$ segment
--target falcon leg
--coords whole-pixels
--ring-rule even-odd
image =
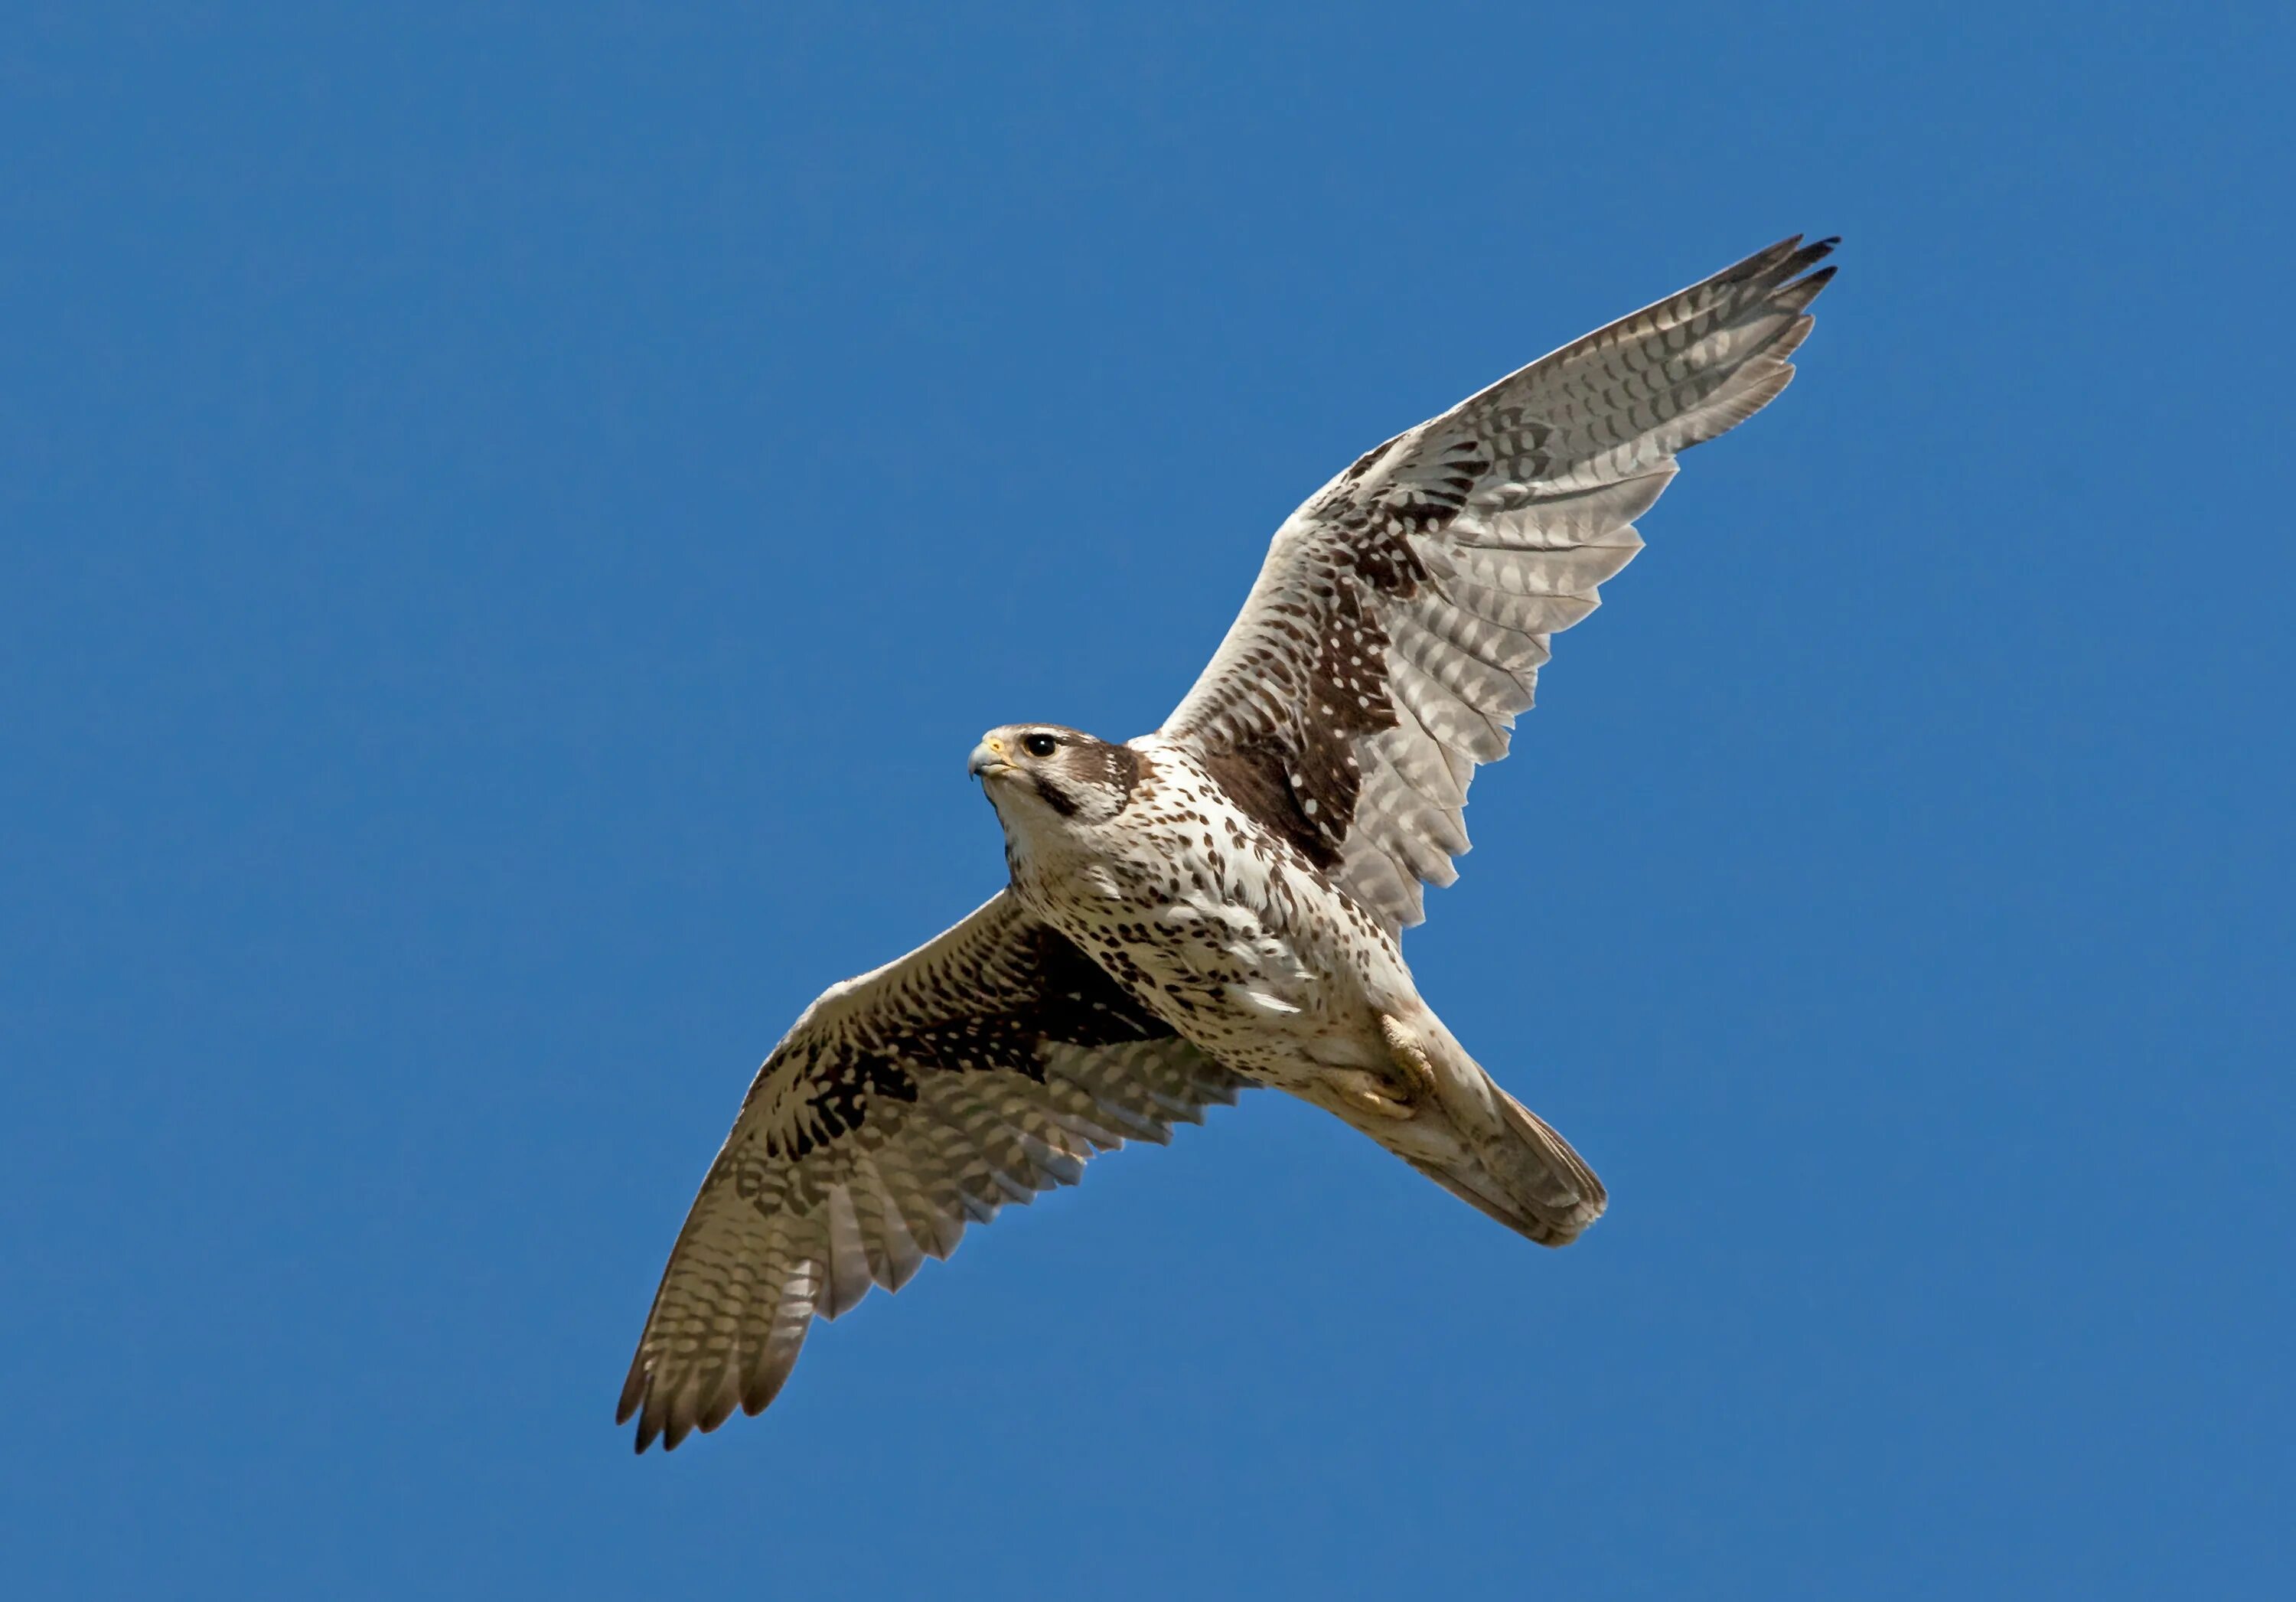
[[[1341,1101],[1355,1110],[1387,1119],[1400,1121],[1411,1119],[1416,1111],[1410,1102],[1397,1097],[1393,1087],[1372,1071],[1351,1069],[1326,1069],[1324,1073],[1326,1084]]]
[[[1416,1033],[1394,1015],[1382,1013],[1379,1024],[1393,1065],[1403,1074],[1409,1099],[1414,1102],[1434,1093],[1438,1084],[1433,1066]]]
[[[1356,1111],[1398,1121],[1415,1118],[1435,1092],[1436,1081],[1433,1068],[1415,1033],[1399,1019],[1383,1013],[1380,1017],[1382,1037],[1393,1073],[1384,1074],[1367,1069],[1326,1068],[1324,1080],[1337,1097]]]

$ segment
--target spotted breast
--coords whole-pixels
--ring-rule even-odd
[[[1228,1067],[1281,1088],[1295,1089],[1332,1066],[1365,1067],[1379,1061],[1377,1015],[1411,994],[1410,979],[1393,938],[1335,884],[1300,845],[1242,803],[1214,766],[1152,735],[1128,743],[1138,769],[1121,806],[1104,816],[1021,802],[1003,805],[1013,889],[1022,904],[1074,942],[1143,1006]]]

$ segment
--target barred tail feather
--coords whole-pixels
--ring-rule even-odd
[[[1479,1210],[1538,1245],[1559,1247],[1571,1243],[1602,1215],[1607,1204],[1607,1191],[1591,1168],[1562,1136],[1496,1083],[1430,1014],[1409,1042],[1423,1053],[1432,1097],[1415,1121],[1422,1138],[1391,1146],[1417,1169]],[[1430,1143],[1424,1138],[1439,1120],[1446,1138]]]

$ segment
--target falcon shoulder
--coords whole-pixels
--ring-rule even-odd
[[[1675,474],[1677,454],[1741,423],[1787,386],[1791,356],[1812,325],[1806,309],[1834,270],[1808,271],[1835,243],[1793,237],[1547,356],[1360,457],[1283,522],[1235,623],[1160,734],[1197,753],[1240,803],[1288,836],[1393,931],[1423,920],[1423,884],[1448,885],[1468,842],[1462,813],[1475,767],[1505,755],[1515,714],[1529,708],[1551,636],[1581,620],[1643,543],[1633,525]]]
[[[815,1315],[836,1318],[877,1285],[897,1291],[928,1256],[946,1258],[968,1223],[991,1220],[1002,1204],[1079,1178],[1086,1159],[1132,1138],[1166,1142],[1175,1121],[1201,1121],[1206,1104],[1232,1102],[1245,1081],[1213,1063],[1125,996],[1077,947],[1021,909],[1005,891],[926,946],[874,972],[833,987],[810,1006],[761,1068],[677,1237],[619,1401],[618,1423],[637,1416],[636,1450],[718,1426],[736,1408],[759,1412],[786,1380]]]

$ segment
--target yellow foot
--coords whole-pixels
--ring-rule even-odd
[[[1433,1093],[1437,1086],[1433,1066],[1414,1033],[1401,1021],[1390,1015],[1382,1014],[1380,1022],[1382,1036],[1388,1047],[1391,1062],[1401,1072],[1413,1099]]]
[[[1324,1071],[1325,1084],[1338,1099],[1355,1110],[1387,1119],[1400,1121],[1411,1118],[1415,1111],[1409,1101],[1397,1097],[1393,1088],[1370,1071],[1348,1069],[1328,1069]]]
[[[1415,1032],[1399,1019],[1382,1014],[1379,1023],[1392,1072],[1333,1067],[1323,1071],[1330,1095],[1353,1111],[1397,1121],[1413,1119],[1435,1094],[1436,1080],[1432,1065]]]

